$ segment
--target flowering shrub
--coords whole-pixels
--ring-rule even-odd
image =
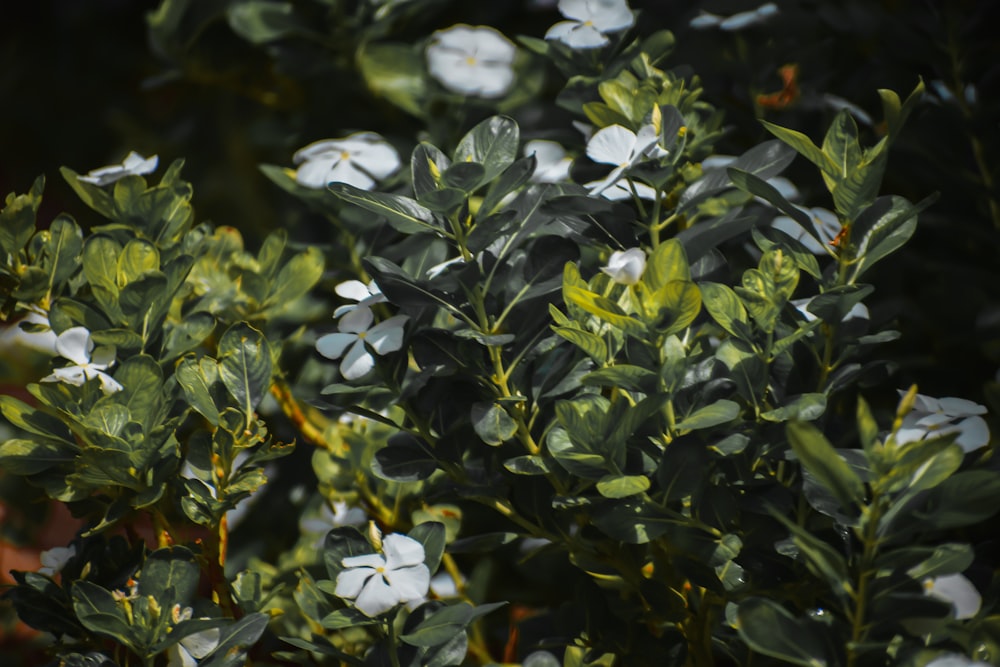
[[[987,523],[1000,508],[987,407],[965,398],[935,398],[896,386],[895,329],[870,301],[935,198],[883,192],[891,148],[926,98],[923,81],[906,96],[882,89],[880,132],[862,130],[850,105],[839,106],[820,139],[764,120],[769,139],[725,157],[723,115],[688,68],[672,65],[673,33],[644,30],[625,0],[559,0],[559,19],[540,36],[506,34],[490,26],[428,25],[418,38],[389,39],[426,19],[432,0],[332,3],[220,2],[228,29],[292,72],[315,41],[320,4],[356,10],[338,18],[357,32],[351,63],[370,90],[421,124],[414,137],[331,125],[326,136],[259,170],[323,230],[298,241],[279,223],[251,252],[237,228],[198,221],[182,159],[157,172],[158,160],[130,153],[121,165],[60,174],[79,199],[82,217],[39,215],[45,179],[8,198],[0,214],[0,296],[11,327],[49,335],[21,396],[0,396],[11,435],[0,442],[0,465],[82,520],[74,540],[43,553],[37,571],[18,571],[6,598],[24,623],[44,633],[52,664],[75,666],[297,664],[399,666],[491,665],[943,665],[986,664],[1000,654],[1000,629]],[[153,43],[166,52],[200,21],[196,4],[167,0],[149,18]],[[728,17],[702,11],[691,27],[734,33],[773,21],[781,9],[771,3]]]

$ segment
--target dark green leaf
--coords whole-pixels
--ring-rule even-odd
[[[219,360],[219,373],[223,383],[237,402],[247,419],[251,417],[256,407],[270,388],[272,376],[272,359],[269,345],[263,334],[243,321],[230,327],[221,338],[218,346]]]
[[[829,654],[829,650],[819,626],[805,619],[797,619],[776,602],[763,598],[749,598],[739,604],[737,616],[737,629],[741,638],[755,651],[797,665],[808,667],[824,667],[835,664],[835,658]]]
[[[816,479],[838,499],[843,509],[852,514],[863,501],[865,496],[864,485],[858,476],[840,456],[821,432],[814,426],[806,422],[792,421],[785,428],[791,447],[802,464]]]
[[[478,436],[488,445],[497,446],[513,437],[517,431],[517,423],[502,406],[492,402],[479,402],[472,405],[471,412],[471,421]]]

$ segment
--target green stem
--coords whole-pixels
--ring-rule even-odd
[[[847,667],[855,667],[860,654],[856,647],[865,641],[869,629],[866,622],[868,590],[872,574],[875,570],[875,561],[878,551],[878,541],[877,532],[881,514],[882,501],[876,488],[873,493],[871,502],[864,510],[862,517],[864,524],[862,539],[863,543],[863,551],[855,591],[853,596],[854,608],[850,615],[851,625],[851,639],[848,649]]]

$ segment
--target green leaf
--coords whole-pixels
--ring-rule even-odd
[[[92,582],[80,580],[73,583],[72,588],[73,608],[80,622],[90,631],[116,640],[136,651],[135,638],[123,605],[116,600],[111,592]]]
[[[737,615],[737,629],[741,639],[756,652],[804,667],[825,667],[836,663],[823,636],[820,626],[805,619],[796,619],[778,603],[768,599],[755,597],[746,599],[739,604]]]
[[[644,393],[652,393],[656,390],[657,374],[643,367],[626,364],[618,365],[600,368],[584,375],[580,380],[581,384],[588,386],[596,386],[609,387]]]
[[[165,610],[176,604],[187,605],[196,592],[201,574],[200,567],[194,554],[186,548],[178,546],[159,549],[149,554],[143,564],[137,590],[140,595],[153,595]]]
[[[310,246],[306,251],[296,254],[281,268],[272,284],[271,290],[261,306],[271,310],[271,314],[285,310],[288,306],[302,297],[317,284],[322,276],[325,265],[325,261],[322,253],[318,248]]]
[[[456,161],[446,170],[442,173],[442,183],[446,186],[456,189],[466,194],[470,194],[476,190],[483,182],[486,172],[485,168],[481,164],[474,162],[460,162]]]
[[[728,174],[734,184],[741,189],[755,196],[760,197],[774,206],[780,211],[797,222],[806,230],[813,230],[813,224],[809,216],[806,212],[790,203],[776,188],[762,179],[752,174],[735,169],[729,167]]]
[[[490,553],[501,547],[514,541],[518,538],[518,534],[510,532],[497,532],[493,533],[486,533],[456,540],[447,546],[448,553]]]
[[[835,287],[811,299],[806,309],[827,324],[836,325],[841,323],[853,307],[874,291],[874,287],[870,285],[844,285]]]
[[[751,336],[749,319],[745,308],[736,293],[726,285],[710,282],[703,282],[698,284],[702,297],[703,305],[711,316],[727,333],[740,339],[749,340]]]
[[[500,177],[493,180],[479,209],[479,216],[494,214],[507,195],[529,182],[537,166],[537,159],[532,155],[516,161],[502,173]]]
[[[122,248],[114,239],[103,235],[91,236],[84,245],[82,260],[84,276],[91,285],[103,287],[117,295],[117,261]]]
[[[420,142],[410,155],[411,175],[414,191],[418,199],[428,193],[436,191],[440,187],[441,177],[444,171],[448,169],[451,163],[450,159],[434,146],[425,142]]]
[[[564,285],[563,290],[565,299],[626,333],[641,338],[645,333],[645,326],[638,320],[625,314],[617,304],[607,298],[573,285]]]
[[[497,446],[513,437],[517,431],[517,423],[500,404],[492,402],[477,402],[471,406],[471,419],[474,430],[485,443],[492,446]]]
[[[48,273],[50,285],[57,285],[68,279],[75,271],[80,262],[80,256],[83,243],[82,231],[69,215],[61,214],[52,223],[47,233],[45,245],[42,250],[44,256],[43,265]]]
[[[819,168],[825,176],[838,177],[840,167],[805,135],[799,132],[761,120],[765,128],[780,140],[790,146]]]
[[[936,200],[936,196],[929,197],[914,205],[904,198],[892,195],[881,197],[861,213],[851,228],[851,240],[852,258],[855,263],[851,281],[855,281],[873,265],[905,244],[916,230],[918,213],[928,207]]]
[[[232,30],[252,44],[262,44],[276,40],[294,33],[298,28],[293,6],[289,3],[272,0],[242,0],[229,6],[226,11],[226,17]]]
[[[694,282],[683,280],[672,280],[661,287],[649,296],[651,325],[665,335],[677,334],[687,328],[696,318],[701,311],[702,299],[700,291]]]
[[[407,536],[423,544],[425,552],[424,562],[432,574],[438,569],[445,549],[447,532],[445,524],[437,521],[426,521],[412,527]]]
[[[206,357],[197,359],[192,356],[181,361],[174,374],[182,391],[185,400],[214,426],[219,426],[220,414],[211,394],[210,387],[219,377],[218,366],[213,359]]]
[[[484,167],[482,182],[489,182],[516,161],[519,144],[519,128],[514,120],[505,116],[494,116],[479,123],[461,139],[454,155],[453,163],[466,162],[478,163]]]
[[[792,420],[809,421],[817,419],[825,412],[827,399],[825,394],[819,393],[807,393],[796,397],[790,402],[779,408],[761,413],[760,417],[766,421],[780,422]]]
[[[814,426],[806,422],[792,421],[786,426],[786,432],[790,445],[805,469],[813,475],[822,486],[834,494],[844,510],[851,514],[864,502],[865,488],[860,478],[839,455],[822,433]]]
[[[116,271],[116,280],[119,287],[123,287],[150,272],[159,271],[160,267],[160,259],[159,252],[154,244],[138,239],[132,239],[125,245],[118,257]]]
[[[231,326],[223,335],[218,345],[219,359],[219,372],[223,383],[240,407],[247,419],[251,418],[254,410],[269,389],[271,384],[273,363],[269,346],[263,334],[244,322],[240,322]]]
[[[465,602],[459,602],[454,604],[443,607],[430,615],[410,631],[400,636],[400,640],[413,646],[422,647],[431,647],[443,644],[450,640],[457,634],[463,632],[473,616],[473,607]]]
[[[899,96],[894,91],[887,89],[879,89],[878,92],[882,101],[884,116],[890,141],[894,141],[898,136],[903,125],[912,111],[919,103],[925,91],[925,86],[922,78],[901,106]]]
[[[241,667],[246,663],[246,651],[257,642],[266,629],[270,618],[268,614],[258,612],[249,614],[238,620],[220,633],[219,642],[215,649],[198,663],[200,667]]]
[[[608,360],[608,351],[603,339],[599,336],[590,332],[575,328],[569,327],[553,327],[553,331],[558,335],[578,347],[598,364],[605,364]]]
[[[646,477],[642,475],[607,475],[598,481],[597,486],[597,490],[603,497],[615,499],[622,498],[642,493],[650,488],[650,480]]]
[[[664,451],[657,470],[657,480],[667,501],[677,501],[693,494],[704,483],[711,464],[711,457],[703,442],[691,437],[680,437],[669,443]]]
[[[40,206],[45,183],[45,176],[39,176],[33,183],[28,194],[19,195],[9,194],[4,206],[0,211],[0,250],[4,250],[4,255],[19,255],[35,232],[35,223],[37,212]]]
[[[675,239],[670,239],[658,245],[649,256],[643,276],[643,282],[650,290],[654,292],[672,281],[691,281],[691,274],[687,259],[682,244]]]
[[[13,438],[0,442],[0,464],[5,471],[17,475],[33,475],[52,468],[62,463],[68,463],[73,461],[74,457],[73,451],[67,446],[50,441],[31,440]]]
[[[681,432],[705,429],[727,423],[737,418],[740,412],[740,408],[738,404],[732,401],[723,399],[702,407],[689,414],[676,424],[676,429]]]
[[[390,481],[401,482],[417,482],[428,478],[437,468],[437,461],[431,456],[418,447],[413,446],[387,445],[377,451],[371,463],[372,471],[377,477]]]
[[[548,459],[540,456],[528,455],[524,455],[508,459],[504,463],[504,468],[515,474],[524,475],[543,475],[552,472],[553,468],[550,464]]]
[[[430,232],[436,235],[448,237],[445,220],[441,216],[408,197],[387,193],[367,191],[345,183],[334,182],[327,186],[332,193],[347,202],[356,205],[385,218],[389,225],[400,232],[408,234],[419,232]]]

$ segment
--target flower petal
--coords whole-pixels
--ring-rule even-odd
[[[391,570],[423,563],[425,558],[425,551],[423,545],[418,541],[405,535],[394,533],[384,537],[382,547],[386,557],[386,568]]]
[[[352,567],[344,570],[339,573],[336,580],[335,595],[342,598],[351,599],[356,598],[361,592],[368,579],[378,574],[373,567]]]
[[[316,350],[323,356],[329,359],[337,359],[341,357],[348,346],[355,342],[358,338],[356,334],[346,333],[331,333],[320,337],[316,342]]]
[[[374,320],[374,316],[372,312],[369,308],[358,308],[343,316],[338,323],[338,331],[356,334],[366,332],[369,328]]]
[[[355,607],[364,614],[370,617],[378,616],[390,610],[400,602],[399,596],[395,590],[387,584],[383,576],[377,575],[370,578],[354,602]]]
[[[43,381],[59,381],[78,386],[82,386],[87,378],[84,368],[80,366],[69,366],[64,368],[55,369],[52,374],[44,378]]]
[[[188,635],[181,639],[179,643],[185,648],[190,655],[199,660],[203,659],[219,645],[220,631],[217,627],[205,630]]]
[[[429,569],[422,562],[417,565],[403,568],[393,569],[385,573],[385,577],[399,598],[401,602],[406,602],[420,599],[426,595],[429,589],[430,579]]]
[[[956,417],[963,416],[981,415],[987,412],[986,407],[969,400],[955,397],[943,397],[939,399],[940,408],[945,414]]]
[[[366,298],[371,294],[368,287],[362,282],[358,280],[349,280],[338,284],[335,288],[335,293],[344,298],[356,301],[360,301]]]
[[[956,441],[962,448],[966,452],[970,452],[981,447],[985,446],[989,443],[990,435],[988,426],[986,422],[982,417],[976,416],[972,416],[961,421],[957,426],[960,430],[960,434]]]
[[[317,189],[325,188],[330,181],[330,174],[333,169],[341,160],[340,155],[335,153],[328,153],[309,160],[300,166],[296,172],[296,180],[301,186]]]
[[[981,607],[982,599],[978,589],[964,576],[960,574],[950,574],[933,578],[924,582],[927,594],[942,600],[952,603],[955,613],[955,618],[960,620],[974,617]]]
[[[96,377],[100,379],[102,392],[107,395],[108,394],[114,393],[123,389],[123,385],[122,385],[109,375],[100,371],[92,371],[93,375],[88,375],[88,378],[92,377]]]
[[[64,330],[56,339],[56,349],[59,355],[72,361],[78,365],[88,364],[90,360],[90,354],[94,347],[89,330],[85,327],[79,326]]]
[[[399,350],[402,346],[404,331],[403,326],[409,318],[404,315],[396,315],[378,324],[366,333],[365,341],[380,355]]]
[[[329,182],[334,182],[345,183],[364,190],[371,190],[376,184],[374,179],[355,165],[351,160],[345,159],[340,159],[333,167],[327,177]]]
[[[344,558],[341,562],[344,567],[352,568],[359,567],[368,567],[373,569],[384,568],[386,565],[386,561],[383,555],[375,553],[366,554]]]
[[[369,354],[360,340],[349,349],[340,366],[341,373],[346,380],[354,380],[362,377],[373,369],[375,362],[374,358]]]
[[[627,165],[636,142],[636,135],[625,127],[615,124],[601,129],[595,133],[588,142],[586,152],[589,158],[596,162],[620,166]]]

